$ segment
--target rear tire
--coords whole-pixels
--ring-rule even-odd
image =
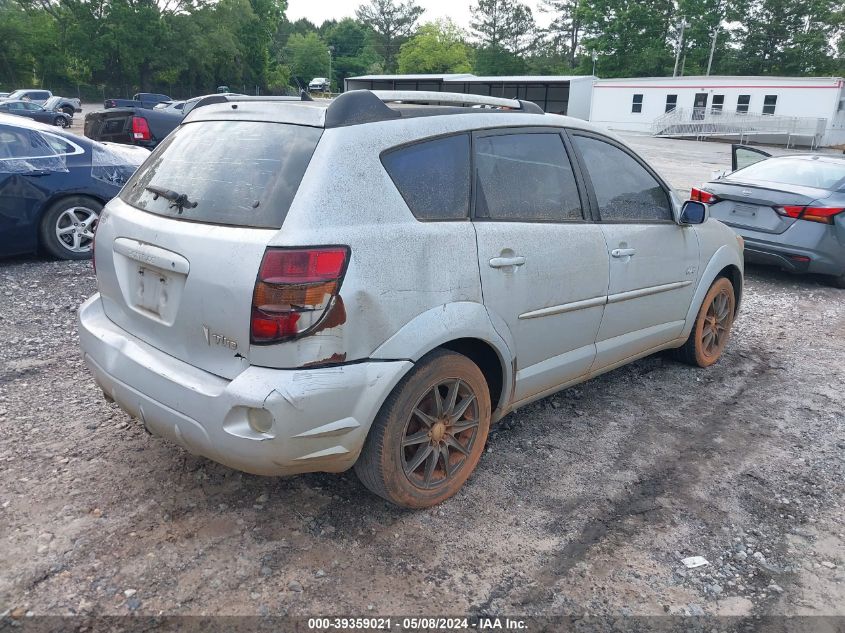
[[[454,495],[463,485],[475,468],[482,454],[489,430],[491,409],[488,386],[480,369],[468,358],[452,351],[436,350],[423,358],[391,392],[375,419],[355,467],[356,475],[370,491],[397,505],[408,508],[423,508],[437,504]]]
[[[61,108],[62,112],[63,112],[72,118],[75,112],[74,109],[68,106],[64,106],[66,107]]]
[[[51,255],[59,259],[72,260],[90,259],[92,255],[94,232],[104,205],[93,199],[83,196],[70,196],[54,202],[43,215],[40,224],[40,244]]]
[[[704,368],[717,362],[728,342],[735,314],[736,300],[732,283],[726,277],[719,277],[714,281],[703,300],[690,335],[685,344],[673,352],[676,359],[688,364]]]

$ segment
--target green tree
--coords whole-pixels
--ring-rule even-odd
[[[496,50],[501,49],[517,55],[525,53],[534,43],[536,27],[531,9],[517,0],[477,0],[477,5],[471,8],[471,17],[470,27],[484,48]]]
[[[668,40],[674,6],[672,0],[584,0],[579,8],[584,34],[581,40],[584,50],[595,51],[600,55],[597,73],[602,76],[611,77],[634,76],[658,76],[671,74],[674,56]],[[585,74],[591,71],[591,60],[584,56],[578,69]]]
[[[359,21],[371,31],[379,53],[384,61],[384,68],[386,72],[394,72],[396,68],[396,58],[401,44],[412,35],[416,24],[424,9],[411,0],[398,3],[394,0],[371,0],[370,4],[360,5],[356,11],[356,15]]]
[[[740,38],[741,45],[742,71],[751,74],[782,74],[789,75],[812,74],[832,74],[842,69],[842,60],[835,60],[837,41],[841,43],[843,28],[842,16],[843,6],[841,0],[753,0],[745,17]]]
[[[325,40],[332,50],[333,60],[333,78],[339,86],[343,86],[344,79],[350,76],[365,74],[370,66],[377,61],[378,56],[374,49],[369,42],[367,29],[353,18],[344,18],[326,30]]]
[[[470,50],[465,41],[465,34],[450,20],[446,19],[422,25],[413,38],[401,46],[398,58],[398,68],[400,73],[462,73],[471,71]]]
[[[302,85],[306,85],[315,77],[328,77],[329,50],[327,46],[315,32],[303,35],[296,33],[289,38],[286,53],[287,66],[291,69],[291,75],[297,78]]]
[[[580,0],[542,0],[540,7],[541,11],[553,14],[552,22],[546,32],[550,39],[549,43],[556,56],[564,49],[569,68],[576,68],[576,55],[580,41],[581,29],[581,23]]]

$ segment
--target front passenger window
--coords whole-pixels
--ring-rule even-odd
[[[673,221],[672,207],[667,193],[656,179],[637,161],[629,154],[609,143],[590,137],[574,135],[574,142],[584,160],[598,202],[601,219],[605,221],[617,222],[646,221]]]

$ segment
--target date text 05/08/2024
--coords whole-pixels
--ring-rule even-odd
[[[523,631],[527,630],[527,624],[523,619],[503,617],[482,617],[469,618],[465,617],[407,617],[401,618],[379,617],[326,617],[308,618],[308,629],[316,631],[349,630],[370,631],[390,630],[394,627],[401,625],[401,631],[416,631],[423,630],[427,631],[494,630],[502,630]]]

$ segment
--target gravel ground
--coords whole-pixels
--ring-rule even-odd
[[[629,615],[845,615],[845,304],[845,294],[812,277],[792,277],[769,269],[749,268],[742,310],[724,359],[707,370],[692,369],[657,354],[519,410],[494,429],[478,471],[456,497],[434,509],[413,512],[396,509],[364,491],[351,473],[275,479],[237,473],[146,434],[140,425],[103,399],[80,360],[74,309],[96,289],[90,265],[25,258],[0,261],[0,562],[0,614],[230,614],[361,615],[470,613],[615,617]],[[681,560],[702,555],[709,564],[689,570]]]

